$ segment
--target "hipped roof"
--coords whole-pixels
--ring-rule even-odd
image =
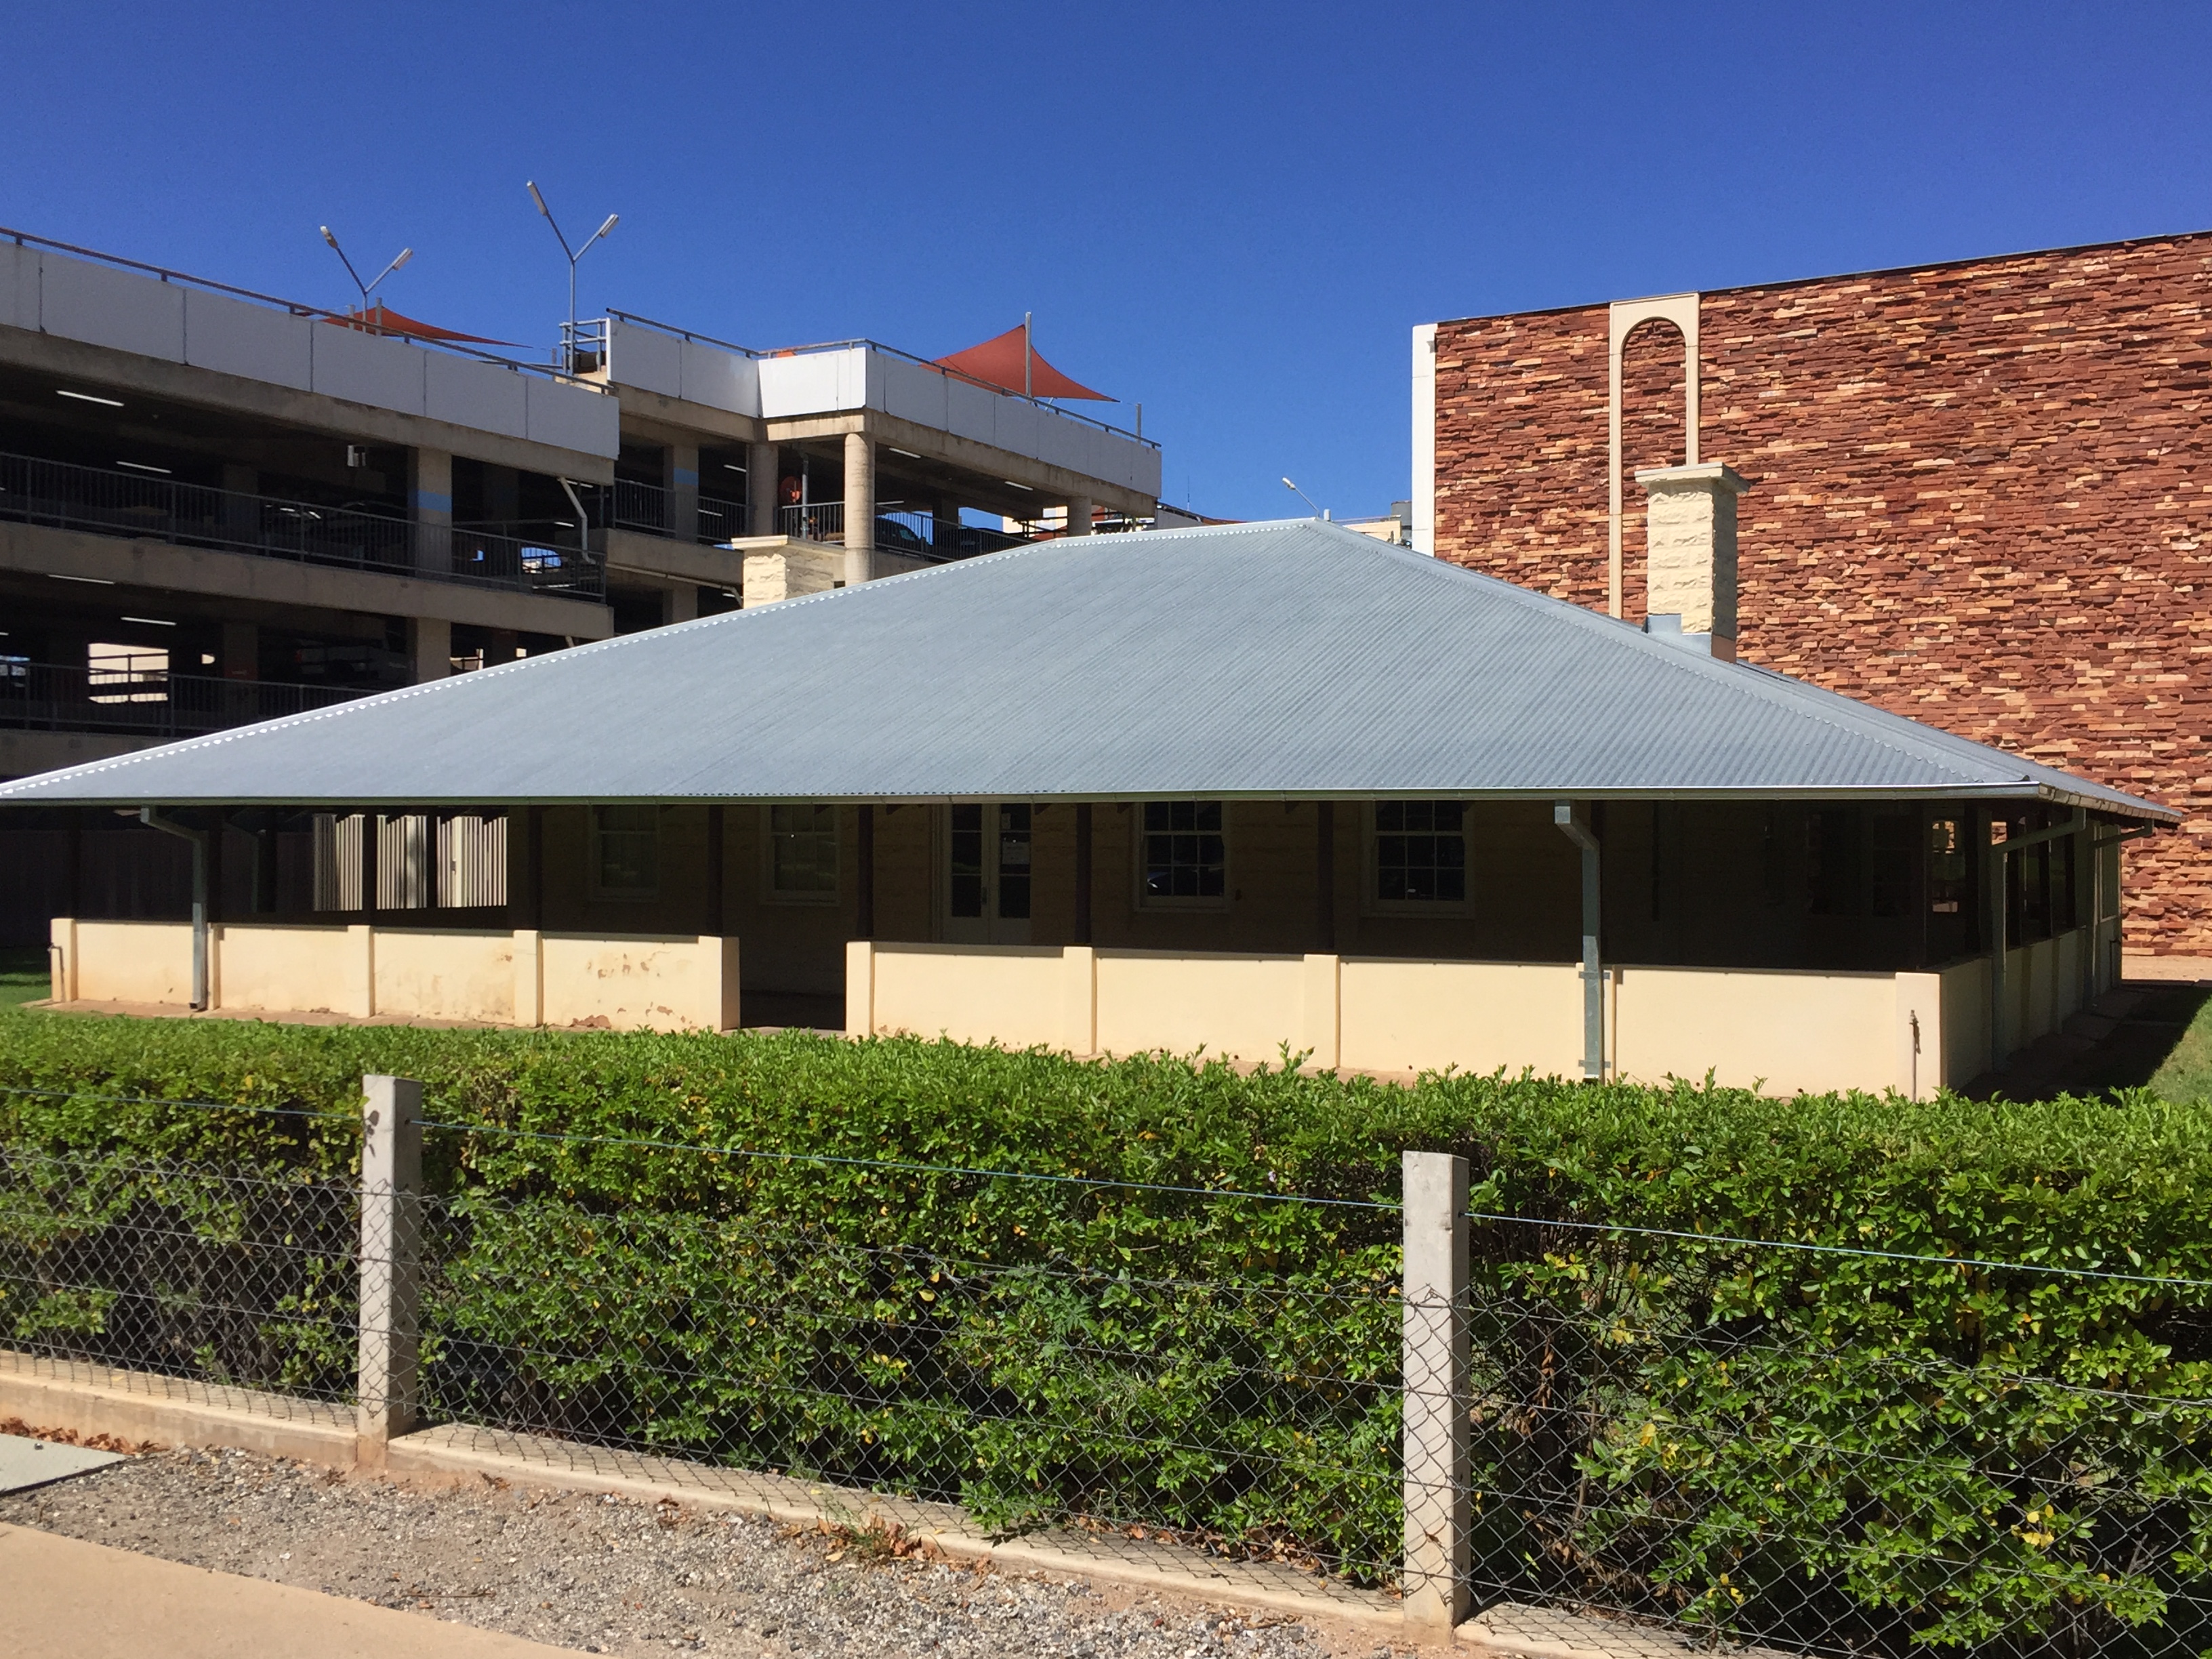
[[[1,786],[0,803],[477,806],[557,802],[1390,797],[2040,799],[2163,823],[2178,816],[2151,803],[1753,666],[1713,660],[1576,606],[1316,520],[1063,538],[833,592],[636,634]]]
[[[989,386],[1017,393],[1046,398],[1115,401],[1109,395],[1082,386],[1045,361],[1030,343],[1026,325],[1018,326],[969,349],[934,361],[938,365]]]

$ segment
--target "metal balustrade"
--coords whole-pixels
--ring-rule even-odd
[[[604,590],[597,566],[577,549],[528,541],[478,527],[417,523],[405,517],[231,491],[165,478],[0,453],[0,519],[414,578],[595,598]]]
[[[68,666],[0,658],[0,727],[42,730],[100,731],[167,738],[196,735],[310,711],[372,694],[360,690],[171,673],[161,668]]]

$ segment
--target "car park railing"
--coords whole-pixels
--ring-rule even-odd
[[[466,527],[420,523],[404,516],[241,493],[158,477],[0,453],[0,519],[410,577],[595,598],[603,591],[597,567],[578,552]]]
[[[94,731],[171,738],[218,731],[321,708],[371,694],[361,690],[181,674],[152,667],[82,667],[0,658],[0,727],[41,730]]]

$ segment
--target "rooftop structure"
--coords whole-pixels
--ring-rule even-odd
[[[499,900],[514,940],[479,979],[538,988],[479,995],[475,1017],[538,1021],[556,975],[568,1018],[732,1024],[743,995],[842,1002],[844,1024],[1108,1051],[1197,1046],[1261,1060],[1285,1044],[1344,1066],[1579,1069],[1584,1076],[1703,1074],[1784,1088],[1924,1088],[1966,1080],[2111,982],[2118,840],[2174,821],[2166,808],[1724,657],[1723,628],[1647,631],[1334,526],[1310,520],[1060,540],[589,647],[0,787],[0,805],[163,808],[206,848],[234,817],[319,813],[314,911],[240,920],[259,996],[337,983],[345,967],[458,909],[437,878],[392,881],[384,863],[463,818],[509,823]],[[68,933],[70,995],[116,992],[125,959],[177,961],[174,945]],[[455,992],[392,981],[407,1012],[452,1013]],[[617,986],[620,1005],[589,1006],[586,982]]]
[[[751,570],[757,597],[781,598],[992,550],[1021,539],[959,516],[1073,505],[1086,528],[1095,503],[1116,525],[1150,515],[1159,484],[1156,443],[866,341],[764,353],[618,313],[579,324],[547,362],[532,362],[386,311],[335,312],[13,231],[0,230],[0,777],[21,775],[739,606]],[[30,936],[40,884],[64,884],[61,869],[0,893],[0,940]],[[148,902],[134,876],[118,903]],[[170,850],[131,835],[157,864]]]

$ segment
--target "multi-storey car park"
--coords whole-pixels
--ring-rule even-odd
[[[362,315],[298,303],[0,228],[0,779],[40,772],[619,634],[987,552],[1019,538],[960,518],[1057,523],[1077,533],[1155,514],[1161,464],[1157,443],[866,340],[759,351],[618,312],[575,325],[547,364],[509,359],[380,310]],[[182,848],[141,826],[59,815],[1,828],[0,941],[35,943],[56,910],[123,915],[180,913],[189,878]],[[307,824],[234,821],[216,903],[238,914],[312,911],[318,898]],[[498,862],[469,850],[497,821],[385,825],[427,866],[416,884],[429,899]]]

